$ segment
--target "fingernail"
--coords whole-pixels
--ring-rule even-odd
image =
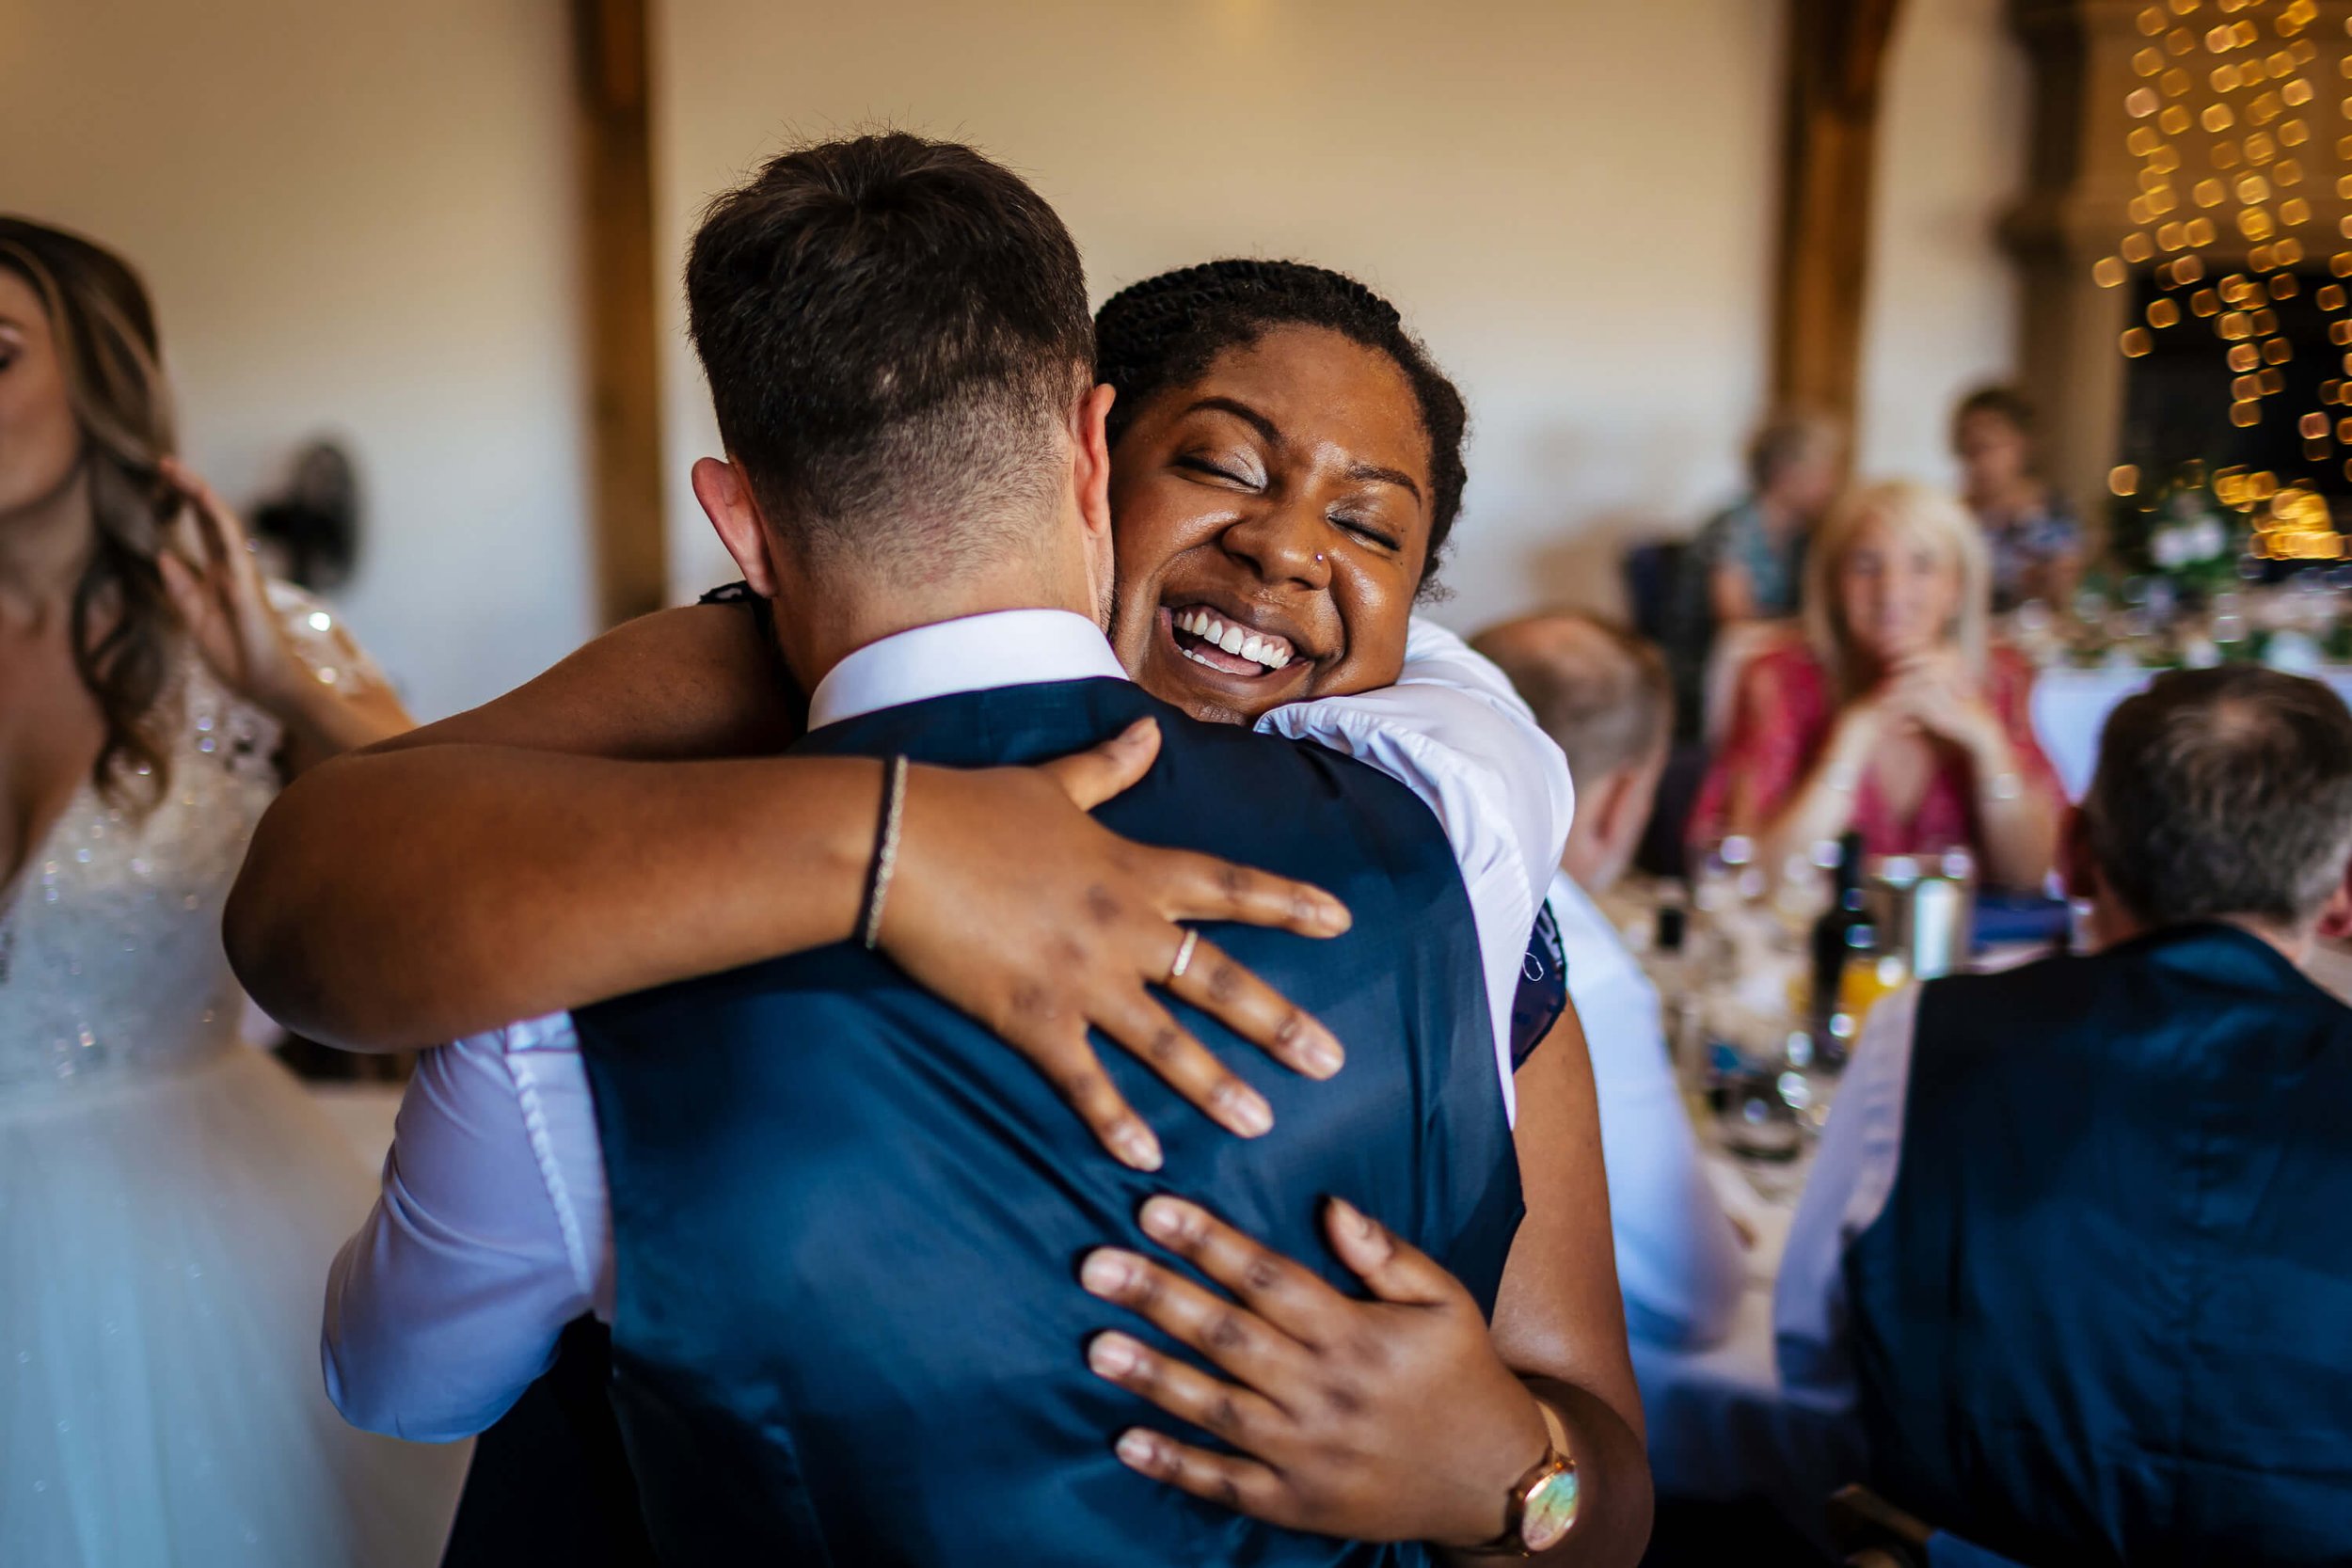
[[[1136,1276],[1135,1264],[1129,1256],[1112,1249],[1095,1249],[1082,1262],[1080,1279],[1082,1286],[1090,1293],[1104,1297],[1112,1297],[1128,1288]]]
[[[1343,1220],[1350,1226],[1360,1239],[1371,1240],[1375,1233],[1374,1224],[1368,1216],[1342,1198],[1334,1197],[1331,1201],[1340,1213]]]
[[[1089,1347],[1088,1357],[1089,1367],[1100,1375],[1112,1378],[1121,1377],[1134,1370],[1137,1362],[1136,1349],[1133,1343],[1118,1334],[1106,1333],[1096,1337]]]
[[[1148,736],[1155,727],[1156,721],[1147,718],[1133,722],[1122,734],[1121,738],[1123,742],[1134,743],[1138,742]]]
[[[1319,1079],[1327,1079],[1335,1075],[1343,1067],[1344,1060],[1343,1052],[1335,1039],[1323,1037],[1311,1037],[1304,1049],[1304,1058],[1310,1074]]]
[[[1118,1157],[1131,1167],[1145,1171],[1157,1171],[1164,1161],[1158,1139],[1139,1122],[1127,1122],[1113,1130],[1111,1140]]]
[[[1115,1447],[1118,1457],[1124,1463],[1136,1469],[1146,1469],[1152,1466],[1156,1457],[1156,1446],[1149,1435],[1139,1431],[1131,1431],[1120,1435]]]
[[[1258,1137],[1270,1131],[1274,1119],[1269,1104],[1254,1091],[1245,1090],[1232,1098],[1228,1112],[1228,1124],[1232,1131],[1245,1137]]]
[[[1190,1217],[1188,1206],[1174,1198],[1157,1196],[1145,1204],[1140,1214],[1141,1227],[1155,1239],[1172,1241],[1182,1238],[1186,1231]]]

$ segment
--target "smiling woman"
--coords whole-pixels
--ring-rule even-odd
[[[1248,722],[1286,703],[1391,685],[1402,670],[1410,606],[1431,578],[1459,510],[1465,474],[1461,451],[1466,420],[1462,399],[1386,302],[1345,276],[1298,262],[1225,260],[1157,276],[1116,294],[1098,313],[1098,375],[1118,393],[1108,419],[1119,583],[1110,635],[1122,661],[1150,689],[1200,718]]]

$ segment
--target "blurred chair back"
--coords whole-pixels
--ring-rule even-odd
[[[1634,545],[1626,549],[1622,565],[1628,606],[1634,629],[1652,641],[1664,644],[1674,640],[1673,621],[1679,573],[1689,546],[1682,541],[1669,540]]]

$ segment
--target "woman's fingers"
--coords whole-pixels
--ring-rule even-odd
[[[1326,1203],[1325,1230],[1336,1253],[1382,1300],[1406,1305],[1448,1306],[1461,1293],[1459,1284],[1434,1260],[1373,1218],[1336,1196]]]
[[[1122,1433],[1115,1448],[1120,1459],[1133,1469],[1222,1507],[1280,1526],[1295,1525],[1289,1488],[1269,1467],[1251,1459],[1214,1454],[1140,1428]]]
[[[1343,1066],[1344,1053],[1339,1041],[1327,1029],[1209,941],[1195,936],[1186,954],[1181,937],[1162,983],[1170,993],[1197,1007],[1294,1070],[1316,1079],[1329,1079]],[[1184,959],[1184,974],[1173,974],[1176,958]]]
[[[1331,895],[1310,884],[1246,867],[1207,855],[1184,851],[1152,851],[1146,872],[1162,889],[1161,911],[1170,920],[1226,921],[1285,930],[1311,937],[1335,937],[1348,929],[1353,920],[1344,904]]]
[[[1218,1380],[1185,1363],[1159,1354],[1127,1335],[1109,1330],[1095,1337],[1088,1346],[1089,1367],[1098,1375],[1147,1400],[1164,1411],[1237,1447],[1261,1454],[1286,1419],[1277,1406],[1255,1391]]]
[[[1153,1240],[1194,1265],[1211,1280],[1233,1293],[1251,1311],[1292,1338],[1312,1348],[1327,1339],[1332,1312],[1345,1305],[1345,1298],[1312,1273],[1188,1201],[1163,1195],[1148,1199],[1138,1214],[1141,1227]]]
[[[1089,1292],[1136,1313],[1248,1386],[1279,1401],[1279,1389],[1297,1380],[1301,1347],[1244,1307],[1219,1297],[1134,1252],[1104,1246],[1088,1254],[1081,1266],[1080,1282]]]
[[[1073,1039],[1056,1032],[1052,1023],[1040,1024],[1034,1031],[1025,1030],[1017,1022],[999,1028],[999,1033],[1043,1075],[1056,1093],[1074,1110],[1107,1151],[1133,1169],[1156,1172],[1164,1162],[1160,1142],[1120,1093],[1083,1034]]]
[[[1040,770],[1051,777],[1080,810],[1090,811],[1144,778],[1159,752],[1160,732],[1155,719],[1139,720],[1119,735],[1087,750],[1040,765]]]
[[[1096,1025],[1143,1061],[1188,1102],[1230,1131],[1247,1138],[1261,1135],[1273,1126],[1273,1115],[1264,1098],[1224,1065],[1162,1006],[1138,990],[1124,1008],[1116,1010],[1116,1016],[1096,1019]]]

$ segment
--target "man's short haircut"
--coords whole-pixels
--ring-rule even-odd
[[[1490,628],[1474,639],[1472,646],[1498,665],[1529,705],[1539,723],[1567,755],[1572,778],[1582,786],[1651,757],[1667,744],[1673,721],[1673,689],[1666,662],[1656,644],[1619,625],[1577,611],[1541,613]]]
[[[967,147],[892,132],[807,146],[771,159],[751,182],[713,201],[693,238],[686,271],[691,334],[710,387],[719,430],[772,528],[805,558],[943,569],[1026,546],[1058,483],[1061,421],[1091,376],[1092,334],[1079,251],[1053,208],[1017,176]]]
[[[2089,847],[2103,879],[2132,914],[2155,927],[2233,916],[2293,928],[2314,917],[2344,876],[2352,847],[2352,714],[2326,685],[2254,665],[2169,673],[2115,709],[2102,736],[2097,769],[2082,807]]]

